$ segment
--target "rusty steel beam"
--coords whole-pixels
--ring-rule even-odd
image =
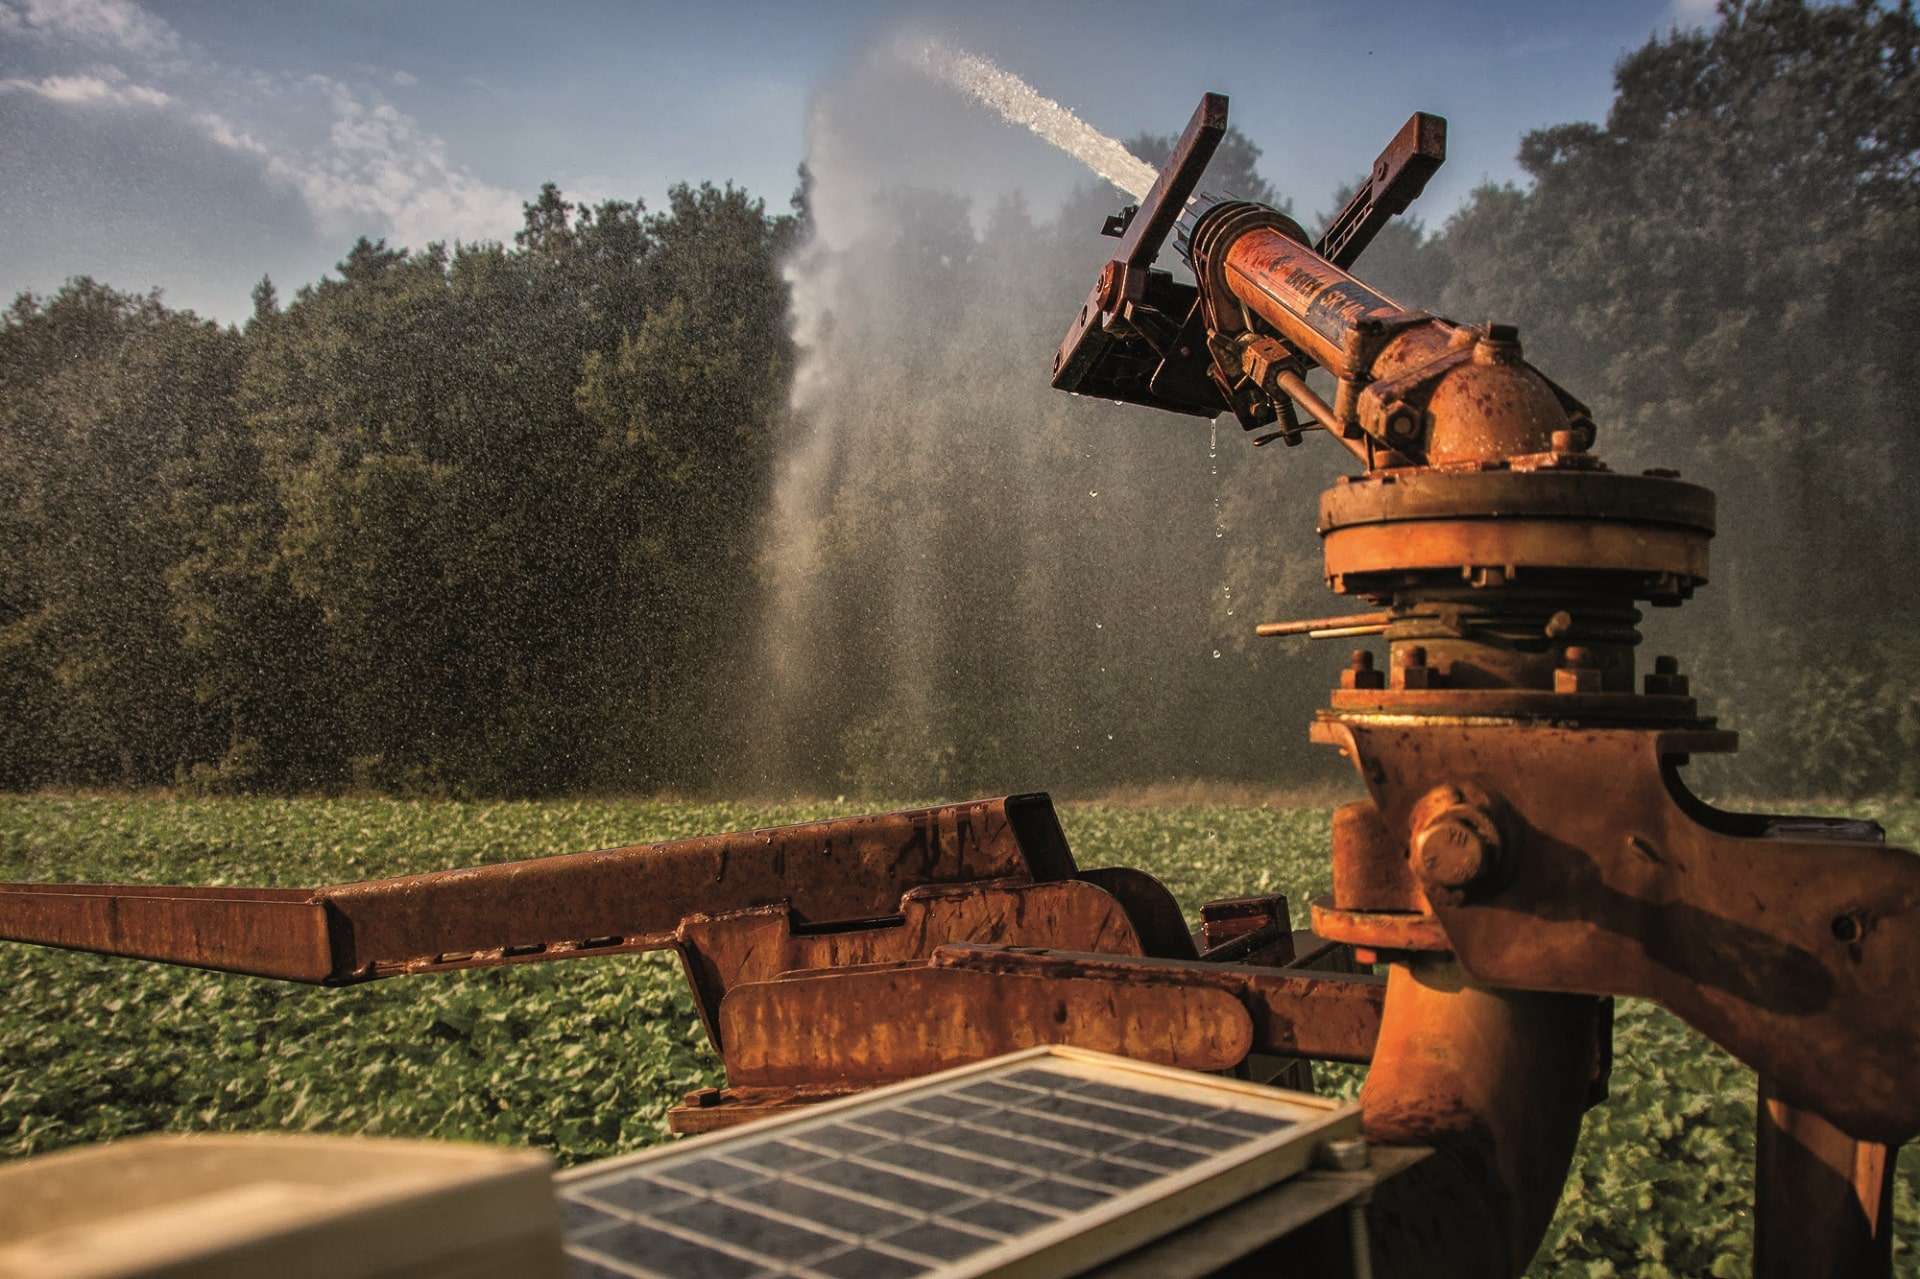
[[[1599,1037],[1610,1034],[1610,1020],[1593,998],[1478,988],[1448,960],[1423,958],[1413,964],[1395,963],[1389,968],[1386,1015],[1361,1097],[1367,1140],[1388,1145],[1432,1146],[1436,1153],[1414,1176],[1369,1206],[1377,1274],[1431,1279],[1494,1279],[1524,1272],[1553,1216],[1596,1076],[1605,1066]]]
[[[1764,1076],[1760,1081],[1756,1132],[1754,1273],[1757,1279],[1845,1279],[1891,1273],[1893,1232],[1893,1195],[1897,1147],[1854,1139],[1816,1115],[1796,1108],[1774,1095]]]
[[[1167,983],[1133,983],[918,964],[833,970],[741,985],[730,992],[720,1009],[729,1079],[736,1086],[763,1088],[825,1083],[875,1084],[910,1078],[1036,1045],[1061,1044],[1196,1070],[1223,1071],[1245,1059],[1254,1037],[1248,1011],[1227,991]]]
[[[117,885],[20,884],[0,883],[0,938],[99,953],[245,973],[284,980],[314,983],[326,981],[335,970],[337,940],[325,910],[309,890]]]
[[[1038,1044],[1067,1044],[1201,1070],[1222,1070],[1240,1064],[1250,1053],[1367,1061],[1379,1030],[1385,983],[1373,976],[1017,947],[942,945],[925,964],[881,965],[798,974],[734,987],[721,1006],[721,1024],[730,1081],[737,1086],[770,1087],[899,1079]]]
[[[979,884],[927,886],[910,890],[898,901],[898,918],[877,926],[796,933],[791,912],[781,905],[719,915],[693,915],[682,921],[677,931],[678,947],[696,1003],[716,1050],[725,1053],[728,1045],[719,1011],[728,992],[744,983],[769,981],[784,974],[926,959],[941,945],[953,942],[1061,946],[1069,949],[1139,955],[1143,941],[1123,903],[1099,887],[1076,879],[1039,883],[991,882]]]
[[[565,855],[313,889],[189,889],[126,885],[0,884],[0,938],[306,982],[342,984],[404,973],[658,949],[675,944],[681,920],[695,914],[786,903],[798,923],[823,926],[895,914],[902,894],[918,886],[988,880],[1042,881],[1071,878],[1075,867],[1047,795],[1020,796]]]
[[[1350,1062],[1369,1061],[1380,1029],[1386,983],[1378,976],[1313,969],[1185,962],[1153,958],[958,944],[941,947],[932,958],[932,965],[1011,975],[1043,976],[1058,980],[1095,980],[1119,986],[1163,984],[1181,988],[1216,990],[1233,996],[1252,1016],[1252,1052]]]

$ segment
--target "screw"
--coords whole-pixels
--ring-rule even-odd
[[[1655,663],[1655,673],[1662,675],[1677,675],[1679,671],[1679,663],[1677,657],[1669,655],[1656,656]]]

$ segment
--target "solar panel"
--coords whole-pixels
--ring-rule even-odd
[[[997,1274],[1018,1263],[1021,1275],[1071,1275],[1299,1172],[1320,1144],[1358,1132],[1358,1108],[1331,1100],[1069,1049],[1043,1047],[576,1170],[558,1179],[571,1275],[579,1279],[946,1279]]]

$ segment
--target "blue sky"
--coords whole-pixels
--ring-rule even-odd
[[[546,179],[591,196],[639,197],[656,206],[672,181],[731,180],[783,206],[808,145],[809,106],[902,32],[933,35],[991,57],[1114,136],[1178,130],[1203,89],[1231,94],[1235,122],[1266,150],[1264,171],[1311,213],[1361,168],[1414,108],[1450,117],[1450,159],[1417,210],[1437,222],[1478,182],[1514,179],[1516,142],[1527,128],[1605,115],[1615,61],[1659,31],[1713,20],[1705,0],[1627,0],[1621,3],[1219,3],[1208,6],[984,0],[952,4],[595,3],[152,0],[0,0],[0,292],[47,291],[81,272],[127,289],[161,286],[169,300],[221,319],[243,318],[252,281],[270,272],[286,295],[331,267],[359,233],[417,246],[431,239],[510,237],[521,205]],[[1033,140],[1006,130],[1006,167],[970,168],[965,181],[982,202],[1017,184],[1042,211],[1079,176]],[[902,123],[902,170],[924,180],[927,137]],[[982,110],[955,97],[952,113]]]

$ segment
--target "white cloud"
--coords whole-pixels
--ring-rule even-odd
[[[11,0],[0,14],[0,32],[74,41],[149,57],[177,53],[183,45],[173,26],[129,0]]]
[[[70,105],[98,105],[154,109],[166,106],[174,100],[168,93],[145,85],[122,83],[124,76],[117,73],[105,76],[100,74],[50,75],[37,80],[17,78],[0,79],[0,93],[26,92],[35,94],[50,101]]]
[[[269,154],[268,148],[246,132],[218,113],[209,111],[195,114],[191,121],[213,142],[229,149],[264,156]]]
[[[504,238],[520,223],[520,196],[482,180],[448,154],[445,141],[385,99],[384,90],[417,86],[418,78],[405,70],[361,64],[352,69],[353,82],[323,74],[297,75],[218,63],[134,0],[0,0],[0,39],[35,45],[38,77],[0,78],[0,94],[29,94],[73,110],[114,107],[164,112],[225,150],[252,158],[270,182],[297,191],[326,235],[380,235],[414,248],[434,240]],[[137,73],[137,81],[117,66],[88,65],[104,47]]]
[[[309,74],[302,87],[323,100],[332,117],[323,144],[306,150],[274,150],[268,157],[269,171],[297,185],[322,224],[349,231],[382,230],[414,248],[433,240],[504,238],[521,220],[521,198],[481,180],[448,157],[444,140],[423,130],[414,118],[376,97],[366,97],[341,80]]]

